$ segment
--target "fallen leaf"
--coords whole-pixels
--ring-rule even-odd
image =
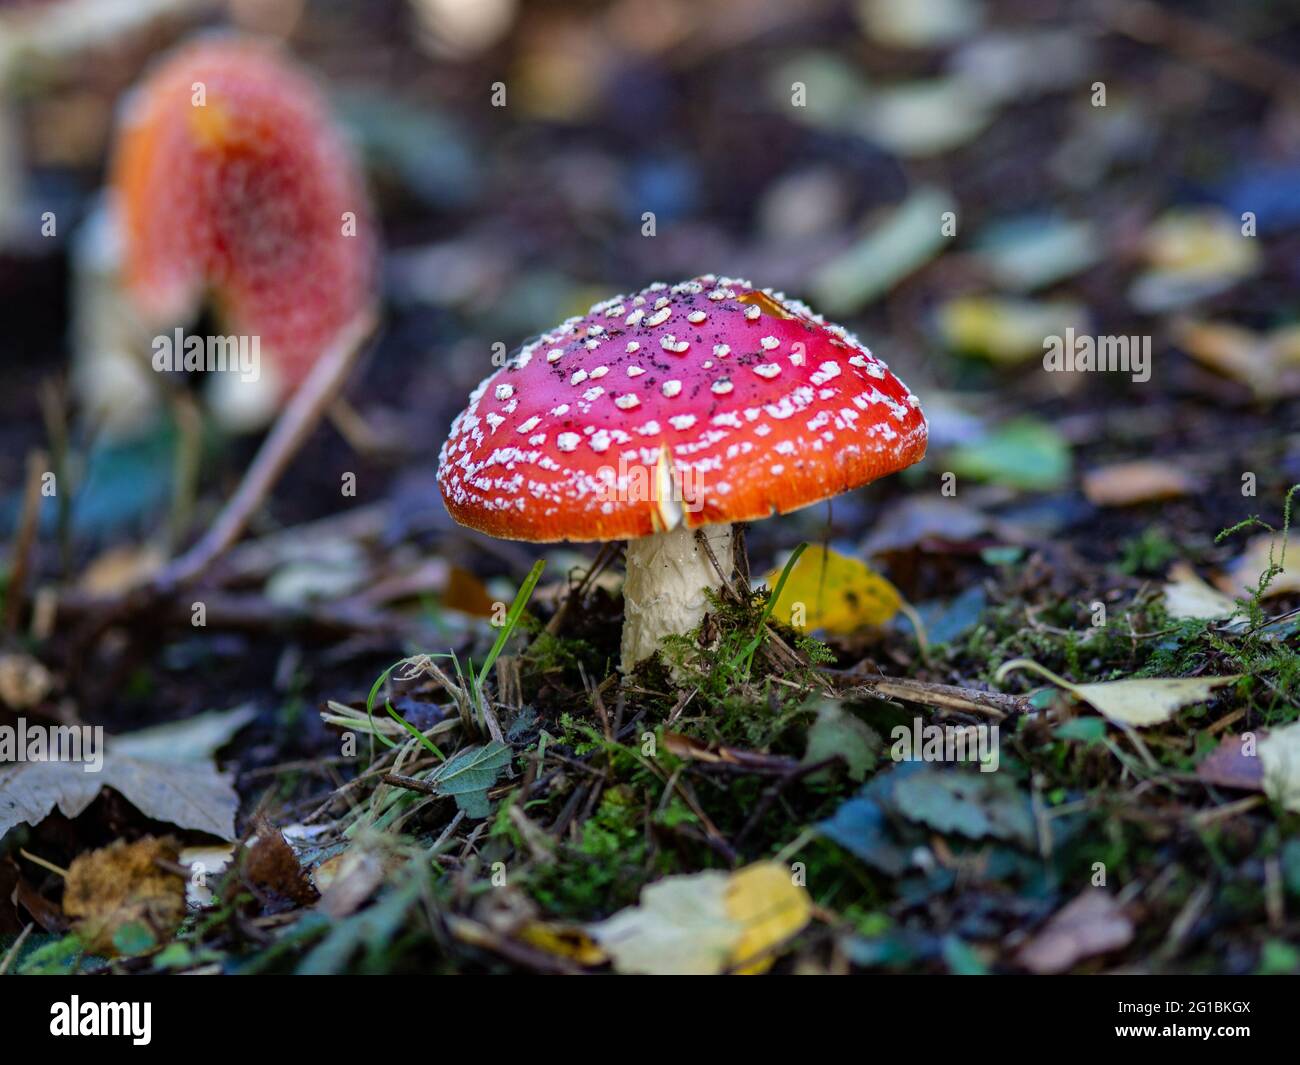
[[[901,605],[901,598],[894,586],[862,562],[820,545],[809,545],[791,570],[773,611],[775,616],[797,628],[809,630],[821,629],[833,634],[849,634],[867,626],[880,626],[894,617]],[[777,568],[766,576],[768,586],[774,588],[782,571]]]
[[[256,718],[257,712],[253,706],[246,704],[224,711],[211,711],[113,738],[109,741],[112,749],[118,753],[151,762],[179,765],[200,762],[211,757],[234,738],[237,733]]]
[[[789,867],[773,861],[753,863],[731,875],[726,891],[725,908],[728,916],[742,927],[742,932],[732,948],[731,960],[737,974],[751,975],[766,971],[774,961],[773,950],[802,930],[812,917],[812,904],[807,892],[794,881]]]
[[[490,812],[487,796],[488,789],[494,785],[501,771],[510,765],[513,755],[512,749],[507,745],[493,740],[485,746],[462,749],[437,767],[425,778],[427,782],[436,786],[441,794],[455,798],[457,804],[470,818],[486,818]]]
[[[810,290],[814,304],[828,315],[844,315],[854,313],[940,253],[947,242],[935,220],[957,207],[947,192],[931,187],[918,190],[890,212],[886,219],[853,245],[821,267],[811,278]]]
[[[1185,619],[1224,619],[1232,615],[1237,609],[1235,601],[1201,579],[1188,563],[1180,562],[1172,566],[1163,593],[1166,610],[1172,618]]]
[[[658,975],[715,975],[735,966],[739,972],[760,972],[772,962],[766,954],[805,926],[811,915],[811,903],[804,889],[794,883],[789,869],[775,862],[760,862],[731,874],[715,871],[666,878],[643,889],[640,903],[586,929],[622,972]]]
[[[837,755],[844,760],[850,780],[861,782],[875,762],[883,743],[880,735],[834,700],[825,700],[818,709],[816,719],[808,731],[806,751],[801,764],[811,765]]]
[[[1104,890],[1091,888],[1084,891],[1052,917],[1017,954],[1018,963],[1039,975],[1065,972],[1082,959],[1120,949],[1132,941],[1135,927],[1118,902]]]
[[[999,365],[1016,365],[1044,358],[1046,337],[1063,336],[1071,329],[1084,334],[1087,330],[1087,314],[1080,305],[1065,301],[1037,302],[1024,299],[989,296],[961,296],[947,301],[937,309],[938,330],[946,345],[957,353],[980,357]]]
[[[968,84],[958,77],[938,77],[891,85],[872,91],[868,105],[859,112],[857,127],[864,136],[893,153],[908,158],[927,158],[959,147],[979,135],[994,118],[995,112],[990,101],[970,92]]]
[[[64,761],[20,762],[0,767],[0,836],[19,823],[38,824],[57,806],[66,817],[75,818],[92,803],[103,786],[115,789],[148,817],[229,840],[234,839],[234,816],[239,802],[230,776],[219,772],[209,760],[215,741],[226,742],[237,721],[240,727],[248,720],[246,708],[237,708],[222,715],[199,715],[195,718],[106,740],[100,772],[86,772],[87,763]],[[187,727],[192,727],[202,740],[192,738]],[[189,760],[169,761],[170,757],[183,755]]]
[[[1195,772],[1198,778],[1208,784],[1241,790],[1258,791],[1263,789],[1264,768],[1257,748],[1247,747],[1245,736],[1223,736],[1218,746],[1207,757],[1197,764]]]
[[[975,242],[975,254],[1001,288],[1027,292],[1051,285],[1091,267],[1100,257],[1101,251],[1095,228],[1091,223],[1069,221],[1061,218],[1030,215],[995,224],[981,231]]]
[[[1148,313],[1168,311],[1226,290],[1258,269],[1261,257],[1256,241],[1243,236],[1238,220],[1220,209],[1212,208],[1170,210],[1155,221],[1144,236],[1142,250],[1150,267],[1136,279],[1130,289],[1129,298],[1138,310]]]
[[[1196,678],[1163,678],[1135,679],[1083,684],[1072,684],[1032,660],[1016,659],[1003,664],[996,673],[995,680],[1000,683],[1011,671],[1026,669],[1040,674],[1094,708],[1113,722],[1139,728],[1166,722],[1182,707],[1208,700],[1217,688],[1240,679],[1240,675]]]
[[[698,874],[670,877],[643,888],[639,905],[625,908],[607,920],[590,926],[587,930],[613,960],[616,970],[625,973],[660,975],[713,975],[723,972],[741,931],[726,911],[726,890],[730,876],[718,870]]]
[[[947,465],[958,476],[1028,490],[1049,490],[1062,486],[1069,476],[1071,461],[1069,446],[1057,430],[1045,423],[1024,417],[1004,424],[979,441],[954,448],[949,454]]]
[[[534,920],[527,923],[516,934],[516,938],[534,948],[550,955],[572,961],[583,966],[598,966],[608,960],[606,954],[586,931],[578,927]]]
[[[1252,595],[1263,574],[1274,564],[1284,566],[1280,573],[1273,575],[1263,593],[1263,599],[1300,591],[1300,560],[1296,559],[1299,552],[1293,546],[1284,557],[1281,540],[1269,533],[1250,539],[1243,553],[1216,583],[1227,595]]]
[[[893,804],[897,811],[910,820],[923,823],[941,833],[958,833],[973,839],[991,837],[1015,841],[1027,847],[1034,847],[1037,837],[1034,820],[1027,797],[1006,774],[950,771],[927,765],[899,781],[893,790]]]
[[[1271,731],[1258,740],[1258,755],[1263,771],[1263,789],[1269,798],[1290,812],[1300,812],[1300,721]]]
[[[840,805],[832,816],[816,825],[817,831],[869,865],[892,877],[898,877],[908,868],[911,859],[909,849],[896,842],[890,831],[885,807],[896,783],[922,768],[922,763],[903,763],[878,774],[856,795]]]
[[[312,873],[313,880],[321,895],[317,908],[332,918],[339,919],[355,913],[378,889],[385,879],[386,865],[384,858],[375,848],[355,843],[346,850],[322,862]]]
[[[185,882],[177,873],[160,867],[159,862],[179,863],[179,850],[174,839],[147,837],[130,844],[120,839],[106,847],[78,856],[68,869],[63,900],[63,911],[74,920],[74,927],[89,952],[106,956],[141,952],[171,937],[185,915]]]
[[[1257,400],[1274,400],[1300,394],[1300,326],[1285,326],[1265,335],[1233,324],[1184,319],[1174,324],[1174,339],[1192,358],[1220,374],[1249,387]]]
[[[1191,494],[1199,488],[1198,480],[1168,461],[1136,460],[1093,469],[1083,475],[1082,486],[1085,497],[1097,507],[1120,507],[1155,501],[1170,500]]]
[[[860,545],[863,556],[869,558],[882,554],[917,549],[944,553],[950,544],[974,540],[991,534],[993,523],[989,517],[976,509],[953,499],[921,497],[901,500],[885,512]]]

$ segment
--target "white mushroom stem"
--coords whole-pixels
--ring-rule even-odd
[[[625,673],[658,650],[663,636],[690,632],[699,625],[710,606],[706,592],[720,590],[724,581],[706,551],[696,540],[696,530],[680,525],[673,529],[627,542],[624,592],[625,614],[622,638],[622,667]],[[708,525],[701,530],[723,571],[729,570],[732,560],[732,534],[731,525]]]

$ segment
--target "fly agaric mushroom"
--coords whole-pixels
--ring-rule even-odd
[[[662,636],[692,630],[708,610],[707,593],[724,583],[709,552],[730,572],[732,524],[784,513],[833,497],[917,462],[925,455],[928,428],[916,397],[846,329],[827,323],[804,304],[742,281],[708,275],[670,287],[658,283],[635,295],[614,297],[529,343],[471,394],[468,407],[455,420],[441,453],[438,480],[447,509],[458,522],[497,537],[533,541],[628,541],[622,662],[625,672],[657,649]],[[702,529],[709,551],[696,540]]]
[[[125,288],[138,311],[151,324],[192,319],[205,295],[211,294],[225,325],[236,333],[256,336],[271,380],[258,397],[225,395],[224,399],[247,409],[249,423],[268,416],[286,391],[300,384],[320,352],[371,305],[374,253],[362,176],[315,86],[272,45],[233,38],[212,38],[181,48],[152,73],[127,101],[112,169],[113,208],[121,239]],[[217,387],[244,387],[236,374],[220,374]]]

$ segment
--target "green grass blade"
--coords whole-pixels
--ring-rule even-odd
[[[729,667],[734,670],[743,663],[746,676],[751,668],[753,656],[761,645],[765,632],[765,628],[791,572],[798,559],[808,546],[808,542],[801,542],[792,552],[783,569],[774,588],[769,596],[759,620],[756,633],[749,643],[736,655]]]
[[[476,677],[476,685],[480,690],[484,680],[500,654],[522,615],[541,576],[545,566],[545,560],[537,560],[522,584],[517,594],[493,646]]]

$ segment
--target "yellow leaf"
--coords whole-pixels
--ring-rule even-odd
[[[1201,579],[1187,563],[1179,562],[1172,567],[1169,574],[1169,581],[1164,588],[1164,599],[1166,608],[1171,618],[1222,619],[1230,617],[1236,609],[1236,603],[1231,597],[1218,591]]]
[[[1196,678],[1146,678],[1082,684],[1073,684],[1035,662],[1025,659],[1016,659],[1003,664],[994,677],[999,683],[1011,671],[1026,669],[1044,676],[1114,722],[1124,725],[1143,727],[1162,723],[1170,719],[1177,710],[1185,706],[1206,701],[1216,688],[1240,679],[1240,675]]]
[[[892,584],[860,561],[816,544],[807,548],[792,569],[773,612],[775,616],[797,628],[809,630],[821,629],[833,634],[849,634],[865,626],[877,626],[888,622],[900,609],[902,598]],[[781,571],[776,569],[766,577],[769,587],[775,587]]]
[[[789,869],[774,862],[760,862],[731,874],[715,871],[666,878],[643,889],[640,903],[586,929],[620,972],[660,975],[710,975],[733,969],[740,973],[760,973],[771,965],[776,948],[807,925],[813,908],[805,890],[793,883]]]
[[[593,966],[603,964],[607,959],[606,955],[592,938],[581,928],[549,922],[533,921],[523,927],[517,934],[517,938],[535,948],[553,956],[571,960],[583,966]]]
[[[1143,239],[1143,253],[1153,269],[1197,277],[1205,276],[1244,277],[1254,272],[1260,263],[1261,255],[1254,241],[1241,239],[1240,227],[1233,217],[1217,208],[1200,209],[1174,209],[1165,213],[1150,226]]]
[[[729,876],[717,870],[697,874],[669,877],[643,888],[639,905],[626,907],[605,921],[588,926],[586,930],[612,959],[616,969],[621,973],[659,975],[714,975],[724,971],[742,929],[726,914],[725,897]]]
[[[804,888],[794,883],[789,868],[775,862],[758,862],[738,871],[732,876],[726,890],[725,905],[728,916],[743,926],[743,931],[733,948],[731,960],[739,974],[757,974],[768,970],[774,959],[774,948],[801,931],[811,918],[811,902]]]
[[[1293,723],[1271,731],[1259,739],[1258,754],[1263,770],[1263,787],[1268,797],[1291,812],[1300,812],[1300,723]]]
[[[1071,302],[1037,302],[1023,299],[977,296],[961,296],[944,303],[938,310],[938,327],[947,345],[957,352],[977,355],[997,364],[1014,365],[1044,357],[1044,336],[1063,336],[1067,329],[1086,330],[1087,315],[1081,306]]]

